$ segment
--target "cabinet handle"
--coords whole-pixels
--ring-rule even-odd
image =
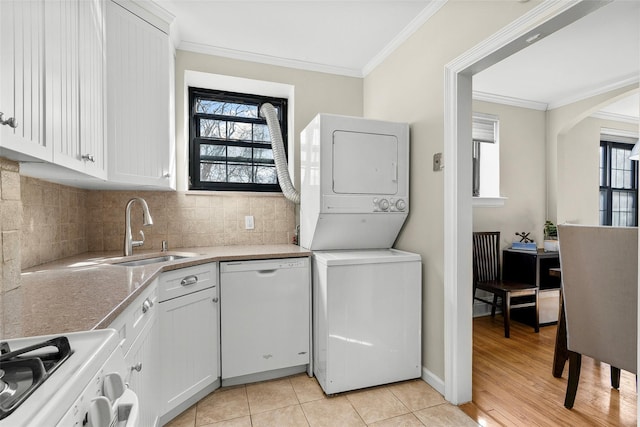
[[[140,372],[142,369],[142,363],[140,362],[135,365],[131,366],[131,371],[133,371]]]
[[[6,120],[3,119],[3,114],[4,113],[0,112],[0,124],[3,125],[7,125],[14,129],[18,127],[18,123],[13,116],[8,119]]]
[[[162,176],[162,178],[170,178],[171,176],[171,174],[167,172],[168,173],[164,173]]]
[[[142,306],[142,310],[143,314],[147,312],[153,305],[153,301],[152,303],[148,298],[143,302]]]
[[[86,155],[82,155],[81,158],[82,160],[89,161],[95,163],[95,159],[93,155],[89,154],[84,154]]]
[[[216,297],[215,297],[211,300],[215,303],[219,302],[218,301],[218,298]]]
[[[194,275],[190,275],[192,276],[188,276],[182,279],[180,283],[183,286],[187,286],[195,284],[198,282],[198,277]]]

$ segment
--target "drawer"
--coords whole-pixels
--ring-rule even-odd
[[[217,279],[217,263],[209,263],[201,265],[169,271],[162,274],[159,279],[159,302],[164,301],[204,289],[215,286]]]
[[[155,281],[139,296],[113,321],[109,327],[117,330],[120,336],[122,349],[125,354],[148,322],[156,315],[158,299],[157,286],[157,281]]]

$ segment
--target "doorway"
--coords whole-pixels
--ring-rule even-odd
[[[472,292],[471,244],[472,222],[472,181],[470,164],[471,152],[471,131],[470,126],[472,114],[472,76],[527,46],[527,40],[539,33],[550,34],[589,14],[607,3],[583,1],[575,3],[546,1],[511,24],[445,66],[445,146],[444,150],[445,166],[445,227],[444,231],[445,249],[445,398],[455,404],[472,401],[472,301],[469,297]]]

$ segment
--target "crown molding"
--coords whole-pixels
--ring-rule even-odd
[[[549,110],[554,109],[595,96],[603,94],[626,86],[640,83],[640,75],[637,73],[632,73],[618,79],[607,82],[603,82],[595,83],[578,93],[549,103]]]
[[[481,101],[500,104],[536,110],[545,111],[549,108],[547,103],[535,101],[488,93],[476,91],[473,91],[473,100]]]
[[[640,124],[640,119],[637,117],[629,116],[620,114],[603,111],[598,112],[594,113],[589,117],[591,117],[604,120],[608,120],[633,124]]]
[[[224,48],[202,44],[182,41],[177,48],[180,50],[240,60],[298,69],[359,78],[363,77],[361,70],[354,69],[350,68],[333,66],[272,56],[237,50]]]
[[[445,5],[448,0],[432,0],[425,9],[424,9],[390,42],[375,56],[362,68],[362,76],[365,77],[379,65],[392,53],[414,33],[438,11]]]

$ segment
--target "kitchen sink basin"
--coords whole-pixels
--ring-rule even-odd
[[[149,258],[140,259],[128,261],[118,262],[112,263],[115,265],[134,267],[135,266],[141,266],[149,264],[173,261],[181,259],[189,258],[189,256],[179,255],[166,255],[164,256],[157,256]]]

